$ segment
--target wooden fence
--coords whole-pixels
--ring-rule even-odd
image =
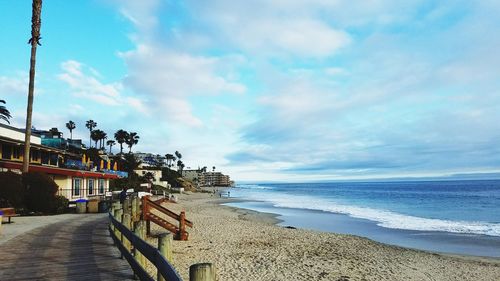
[[[134,272],[135,276],[141,280],[156,280],[148,274],[145,268],[147,258],[157,270],[157,280],[171,280],[173,281],[182,280],[179,275],[171,264],[172,258],[172,244],[173,236],[171,232],[160,236],[158,240],[158,247],[156,248],[144,241],[146,234],[146,221],[141,219],[139,214],[141,209],[139,204],[140,202],[136,196],[131,201],[127,200],[123,205],[123,210],[120,203],[115,202],[109,215],[110,223],[109,231],[114,242],[120,251],[122,258],[126,259]],[[215,266],[209,262],[191,265],[189,271],[190,281],[215,281]],[[173,234],[179,236],[181,231]],[[192,222],[188,221],[188,222],[192,227]]]
[[[142,199],[142,215],[143,219],[147,222],[147,233],[150,234],[150,228],[149,223],[153,222],[161,226],[166,229],[175,234],[175,239],[184,241],[188,240],[189,233],[186,231],[186,227],[192,227],[193,223],[185,218],[185,212],[181,212],[180,214],[177,214],[160,205],[165,199],[163,198],[156,201],[151,200],[149,196],[143,196]],[[179,225],[177,226],[167,221],[167,220],[152,212],[153,209],[179,222]]]

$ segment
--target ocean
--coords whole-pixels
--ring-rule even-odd
[[[437,252],[492,257],[500,257],[500,180],[455,180],[448,181],[356,182],[253,184],[240,184],[235,188],[230,190],[231,196],[245,200],[227,204],[236,207],[277,214],[281,225],[324,231],[357,235],[388,244]]]

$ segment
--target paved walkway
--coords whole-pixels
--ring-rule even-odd
[[[52,224],[34,229],[10,239],[0,244],[0,280],[132,280],[132,272],[127,262],[119,258],[119,252],[113,244],[107,229],[108,225],[107,214],[82,214],[80,215],[70,215],[62,220]],[[5,231],[10,225],[3,225]],[[20,218],[14,218],[15,221]]]

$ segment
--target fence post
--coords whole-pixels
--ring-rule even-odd
[[[131,215],[128,213],[124,213],[123,215],[123,219],[122,223],[126,228],[130,230],[131,228]],[[131,242],[122,234],[121,238],[122,240],[123,245],[130,253],[131,249]]]
[[[122,217],[123,211],[122,209],[117,209],[115,210],[114,211],[114,218],[119,221],[121,222],[122,221]],[[120,239],[119,233],[120,234],[119,230],[115,227],[113,225],[113,230],[115,234],[116,237]]]
[[[187,233],[185,229],[186,228],[185,221],[185,213],[183,210],[180,214],[179,221],[179,232],[181,232],[177,235],[179,236],[178,238],[183,241],[187,240]]]
[[[166,234],[161,234],[158,238],[158,249],[162,256],[171,264],[173,260],[172,247],[173,240],[172,233],[164,233]],[[157,280],[160,281],[165,281],[165,280],[161,275],[159,270],[157,273]]]
[[[189,280],[192,281],[215,281],[216,279],[216,270],[214,265],[210,263],[198,263],[200,264],[195,264],[190,266],[189,271]]]
[[[141,217],[141,200],[138,196],[135,201],[136,209],[136,220],[139,221]]]
[[[132,198],[131,207],[132,221],[134,222],[138,221],[137,213],[138,215],[137,205],[138,197],[135,196]]]
[[[123,206],[124,214],[130,214],[130,199],[127,197],[124,201]]]
[[[145,237],[144,232],[144,221],[139,221],[136,225],[134,232],[140,239],[144,240]],[[144,268],[146,267],[145,262],[145,258],[143,254],[141,254],[139,250],[137,250],[134,246],[134,254],[135,258],[141,267]]]
[[[146,221],[146,235],[150,235],[151,231],[150,222],[147,216],[148,215],[150,206],[149,208],[148,202],[149,196],[143,196],[142,199],[142,219]]]

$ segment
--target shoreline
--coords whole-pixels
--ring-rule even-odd
[[[194,228],[189,230],[189,242],[174,241],[174,265],[183,278],[187,278],[189,265],[202,262],[210,262],[216,265],[219,280],[358,280],[500,280],[500,259],[483,257],[443,254],[385,244],[364,237],[302,229],[291,229],[278,225],[279,221],[275,214],[263,213],[257,211],[222,205],[229,202],[242,201],[238,199],[217,198],[206,193],[191,193],[180,196],[178,204],[167,204],[168,208],[176,212],[185,210],[187,218],[194,222]],[[159,227],[154,226],[153,231],[163,232]]]
[[[475,245],[476,249],[466,251],[452,248],[453,245],[463,247],[459,242],[463,243],[463,235],[468,236],[469,234],[457,233],[441,231],[425,231],[387,228],[380,226],[375,222],[369,220],[352,217],[346,214],[333,213],[320,210],[314,210],[294,208],[286,208],[272,207],[278,212],[274,213],[277,217],[283,217],[277,224],[281,227],[290,225],[297,228],[308,230],[338,234],[351,235],[368,239],[375,242],[390,246],[395,246],[404,248],[445,255],[500,260],[500,252],[492,250],[490,246],[500,249],[499,239],[494,236],[475,234],[469,235],[475,236],[475,241],[469,243],[467,246]],[[331,229],[327,227],[318,227],[317,223],[304,223],[299,221],[290,221],[288,213],[296,214],[301,213],[311,213],[329,218],[342,218],[339,224],[343,226],[348,225],[350,226],[342,229]],[[224,202],[225,206],[250,210],[257,212],[261,210],[265,213],[268,208],[254,205],[259,204],[271,205],[267,201],[239,199],[233,202]],[[471,252],[482,253],[481,248],[488,253],[483,255],[475,254]],[[411,237],[413,243],[404,240],[404,237]],[[358,230],[354,232],[351,228],[361,228],[363,231]],[[426,238],[419,241],[417,238],[421,236]],[[444,249],[448,249],[448,251],[433,247],[433,245]],[[287,211],[284,213],[279,213],[283,209]],[[393,240],[387,241],[388,236]],[[246,202],[250,206],[244,206]],[[400,241],[394,243],[395,239]],[[484,249],[487,243],[487,249]],[[442,245],[449,246],[447,248]]]

